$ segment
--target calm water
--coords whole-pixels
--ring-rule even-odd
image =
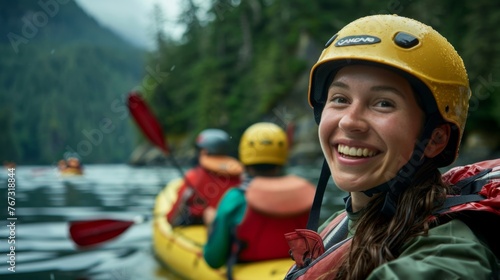
[[[7,171],[3,168],[0,175],[2,182],[0,198],[2,210],[0,214],[2,225],[0,229],[0,250],[2,254],[0,265],[0,279],[48,279],[52,280],[69,279],[123,279],[165,279],[174,280],[178,279],[158,263],[153,255],[151,237],[151,222],[132,226],[118,238],[104,243],[100,246],[83,250],[76,247],[70,238],[68,232],[68,221],[107,218],[130,220],[137,216],[150,214],[153,207],[155,196],[169,180],[179,176],[179,170],[163,167],[133,167],[125,165],[86,165],[84,176],[68,177],[60,177],[53,166],[17,166],[15,172],[15,212],[13,216],[8,215]],[[314,183],[319,174],[319,169],[289,168],[289,172],[304,176]],[[326,193],[325,208],[338,208],[342,200],[342,195]],[[8,260],[13,258],[10,246],[15,246],[15,272],[11,272],[12,268]],[[8,227],[15,222],[15,229]],[[8,218],[17,218],[17,220],[8,220]],[[322,213],[330,212],[325,209]]]

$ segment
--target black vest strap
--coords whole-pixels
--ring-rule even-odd
[[[491,169],[485,169],[474,175],[460,181],[455,184],[456,188],[460,189],[460,193],[463,195],[472,194],[476,193],[480,191],[482,187],[486,182],[485,180],[476,180],[479,178],[491,172],[493,170]]]
[[[229,280],[233,280],[233,270],[234,266],[238,261],[238,255],[241,250],[242,245],[240,241],[236,238],[236,229],[233,229],[230,235],[231,245],[231,251],[226,263],[227,268],[226,275],[227,279]]]
[[[330,237],[324,245],[326,251],[327,250],[334,245],[340,242],[346,238],[348,234],[348,221],[349,219],[347,215],[342,220],[338,226],[332,230],[336,231],[331,238]],[[328,234],[324,237],[328,238]]]
[[[485,197],[477,194],[471,194],[467,195],[461,195],[453,197],[447,198],[445,202],[442,207],[437,211],[433,213],[438,214],[448,211],[451,207],[458,205],[464,204],[470,202],[480,201],[484,199],[485,199]]]
[[[331,173],[328,165],[325,158],[323,162],[322,168],[319,180],[317,185],[314,199],[313,204],[311,208],[307,225],[307,229],[314,230],[312,231],[317,231],[319,224],[319,222],[321,207],[326,186],[330,178]]]

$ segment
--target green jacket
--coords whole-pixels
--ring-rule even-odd
[[[219,203],[216,215],[211,228],[209,230],[208,239],[205,245],[204,244],[203,256],[208,265],[213,268],[218,268],[226,264],[226,263],[231,251],[231,233],[242,221],[244,216],[247,204],[244,192],[237,188],[228,190]]]
[[[450,279],[498,279],[499,269],[499,263],[494,254],[487,245],[483,243],[465,223],[455,218],[454,220],[430,229],[428,236],[419,236],[411,240],[405,244],[399,257],[378,267],[371,273],[367,279],[371,280],[380,279],[402,279],[406,280],[417,279],[437,279],[441,280]],[[350,235],[354,234],[351,226],[352,220],[357,218],[355,214],[348,212]],[[324,228],[328,223],[342,211],[336,213],[321,226],[320,230]],[[493,278],[492,273],[496,273],[497,278]]]

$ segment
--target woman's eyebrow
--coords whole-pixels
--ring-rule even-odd
[[[380,85],[378,86],[374,86],[369,89],[372,91],[389,91],[394,93],[403,98],[405,98],[405,96],[401,91],[396,88],[391,86]],[[337,87],[345,89],[349,89],[349,85],[339,81],[334,81],[330,84],[329,89],[336,87]]]
[[[348,89],[349,87],[348,85],[342,82],[337,81],[333,81],[330,85],[329,88],[336,87],[338,87]]]
[[[388,91],[392,92],[396,94],[404,99],[405,99],[405,96],[401,91],[394,87],[390,86],[387,86],[381,85],[379,86],[375,86],[371,87],[371,90],[374,91]]]

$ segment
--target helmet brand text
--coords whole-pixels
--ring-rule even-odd
[[[366,35],[359,35],[355,36],[350,36],[344,37],[339,39],[335,44],[336,47],[340,47],[354,45],[362,45],[373,44],[381,42],[380,38],[374,36]]]

